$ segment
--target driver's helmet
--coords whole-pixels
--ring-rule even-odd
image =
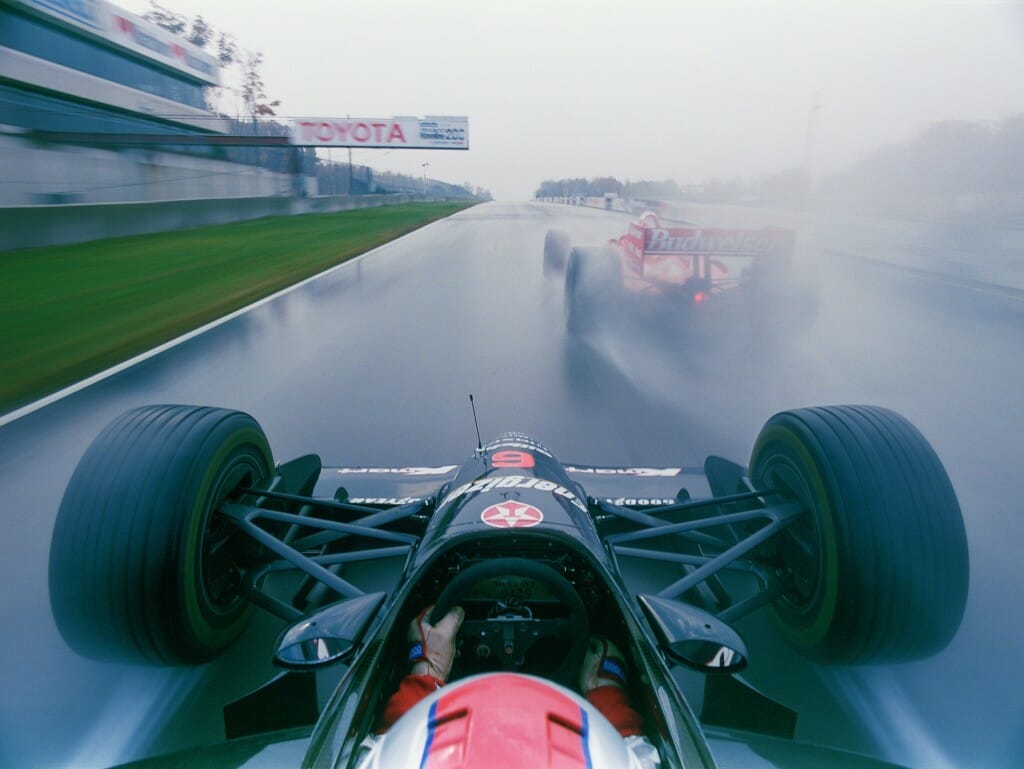
[[[631,766],[631,758],[621,735],[595,707],[572,691],[541,678],[513,673],[490,673],[459,680],[435,691],[408,711],[371,747],[371,752],[358,765],[367,769],[401,769],[408,766],[425,769],[544,769],[551,767],[591,767],[595,769],[621,769]]]
[[[645,228],[655,228],[660,227],[660,221],[658,216],[655,212],[647,210],[643,212],[640,217],[641,226]]]

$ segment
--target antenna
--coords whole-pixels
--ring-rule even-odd
[[[479,428],[473,395],[469,393],[469,398],[471,406],[478,443],[477,450],[482,452],[482,441],[480,437],[480,433]]]

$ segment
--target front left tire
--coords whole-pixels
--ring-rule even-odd
[[[137,660],[170,665],[203,663],[216,657],[242,633],[249,619],[250,605],[240,593],[240,566],[255,545],[217,512],[227,500],[245,501],[238,489],[258,486],[271,477],[274,467],[268,442],[258,423],[246,413],[217,408],[171,405],[141,407],[117,417],[97,436],[80,461],[64,493],[51,544],[49,568],[51,606],[59,631],[70,646],[84,656],[97,659]]]

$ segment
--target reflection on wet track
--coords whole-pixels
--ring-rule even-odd
[[[627,317],[582,343],[565,338],[561,286],[542,277],[541,248],[547,227],[561,226],[579,243],[597,243],[620,232],[624,215],[556,206],[487,204],[427,227],[110,377],[0,427],[0,484],[4,490],[3,583],[3,680],[0,690],[0,767],[99,766],[222,738],[220,707],[263,681],[271,670],[267,650],[277,623],[266,617],[223,659],[196,670],[162,670],[81,660],[65,646],[50,617],[46,576],[51,529],[64,487],[85,446],[112,417],[136,405],[164,402],[222,405],[249,411],[263,424],[277,460],[315,451],[335,465],[421,465],[460,462],[476,443],[466,395],[474,392],[485,439],[507,429],[531,433],[566,461],[601,464],[698,463],[710,452],[746,461],[755,434],[768,416],[783,408],[831,403],[877,403],[904,413],[930,439],[949,471],[964,511],[972,557],[971,592],[962,630],[947,650],[927,662],[865,669],[825,669],[799,661],[754,617],[743,626],[752,650],[751,682],[802,712],[797,736],[929,769],[959,766],[1014,767],[1024,763],[1019,731],[1024,715],[1016,657],[1024,615],[1008,596],[1021,573],[1014,547],[1024,534],[1018,503],[1024,408],[1023,307],[1012,297],[960,291],[943,282],[831,255],[828,228],[800,231],[800,260],[813,268],[822,296],[815,325],[790,338],[756,340],[744,334],[681,339],[670,321],[638,324]]]

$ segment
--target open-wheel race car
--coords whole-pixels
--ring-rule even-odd
[[[797,714],[744,686],[741,671],[755,654],[732,625],[754,611],[767,611],[790,644],[815,662],[830,664],[878,663],[921,658],[944,648],[959,627],[968,591],[968,551],[958,500],[940,460],[920,432],[902,416],[878,406],[831,406],[784,411],[770,418],[755,440],[748,467],[712,455],[701,468],[564,465],[543,445],[522,434],[505,434],[475,449],[465,463],[430,467],[327,467],[313,454],[275,466],[266,437],[252,416],[228,409],[174,405],[139,407],[113,420],[90,445],[68,484],[56,522],[50,557],[51,604],[58,627],[71,648],[91,658],[197,665],[218,656],[243,632],[254,606],[278,616],[283,626],[273,655],[284,671],[270,683],[225,709],[227,736],[248,742],[242,751],[235,739],[191,755],[188,765],[329,767],[392,766],[467,766],[467,740],[490,741],[490,766],[628,766],[602,720],[574,690],[588,638],[597,633],[621,650],[622,682],[662,767],[880,767],[879,761],[802,745],[792,739]],[[381,712],[409,669],[407,627],[420,616],[436,621],[457,604],[465,612],[448,683],[380,736]],[[528,710],[549,726],[531,745],[499,715],[524,716],[508,682],[527,681],[551,705]],[[678,683],[685,670],[708,674],[699,714]],[[340,682],[320,709],[308,681],[333,670]],[[455,695],[498,679],[488,700],[459,700]],[[539,750],[550,762],[515,763],[518,748]],[[466,702],[497,708],[497,723]],[[143,760],[145,766],[179,766],[173,758]],[[737,743],[756,746],[742,754],[728,748]]]
[[[574,246],[566,230],[548,229],[544,244],[543,267],[545,276],[564,276],[566,326],[570,333],[587,333],[628,307],[650,308],[661,325],[677,317],[685,328],[699,327],[712,315],[716,329],[745,319],[759,325],[769,318],[783,318],[786,330],[797,330],[811,322],[816,312],[816,295],[811,280],[794,266],[795,232],[771,227],[752,229],[699,227],[693,224],[663,223],[655,213],[647,211],[629,225],[626,233],[599,246]]]

